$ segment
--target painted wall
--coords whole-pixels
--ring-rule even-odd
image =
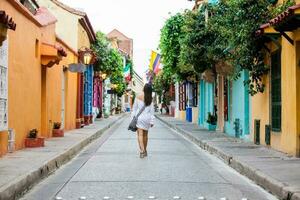
[[[179,111],[179,119],[185,121],[186,119],[186,111]]]
[[[211,112],[213,115],[214,107],[214,85],[213,83],[209,83],[203,80],[201,80],[199,84],[200,93],[199,98],[199,115],[198,122],[199,126],[206,128],[208,128],[208,123],[206,122],[208,114],[208,112]]]
[[[177,81],[175,84],[175,118],[179,118],[179,84]]]
[[[283,36],[279,41],[282,45],[281,64],[281,78],[282,100],[282,117],[281,132],[271,132],[271,147],[292,155],[299,155],[299,147],[300,125],[299,120],[300,116],[299,96],[300,98],[299,83],[300,76],[298,62],[300,55],[300,51],[299,42],[295,43],[295,46],[291,45]],[[271,123],[270,120],[270,72],[263,80],[266,86],[266,91],[262,94],[255,95],[252,99],[252,127],[254,119],[261,119],[260,136],[260,140],[261,144],[265,144],[264,136],[265,130],[265,125]],[[289,36],[293,39],[300,40],[300,32],[289,33]],[[275,46],[269,44],[269,49],[275,50]],[[254,138],[254,131],[252,131],[252,138]],[[269,58],[265,61],[270,64]]]
[[[249,79],[249,73],[245,71],[242,71],[239,79],[235,81],[233,81],[229,83],[228,92],[228,100],[229,104],[228,115],[229,120],[225,121],[225,125],[224,129],[225,133],[232,136],[236,136],[236,131],[235,127],[236,127],[235,123],[236,119],[239,119],[239,130],[237,130],[239,136],[243,138],[245,137],[247,138],[250,132],[249,127],[249,94],[247,89],[244,85],[244,81]]]
[[[8,30],[9,50],[8,77],[8,124],[9,128],[13,128],[15,130],[16,138],[16,148],[19,149],[24,147],[24,140],[29,130],[33,128],[41,129],[40,123],[41,121],[41,74],[40,57],[36,53],[36,40],[41,41],[41,30],[31,21],[15,9],[11,4],[6,1],[0,1],[0,7],[4,10],[13,18],[17,25],[16,31]],[[6,153],[7,135],[3,133],[0,133],[0,138],[1,154]],[[20,48],[24,44],[26,44],[26,51],[24,48]]]
[[[197,107],[193,107],[192,110],[192,123],[196,123],[197,124],[198,123],[199,113],[199,108]]]
[[[67,70],[66,69],[64,73],[65,82],[64,80],[65,86],[65,95],[64,99],[65,105],[65,117],[64,121],[65,121],[64,125],[64,129],[66,130],[70,130],[76,128],[76,111],[77,91],[77,73],[73,73]],[[67,52],[67,57],[64,57],[62,61],[60,63],[58,67],[62,70],[64,66],[66,67],[71,63],[77,63],[78,58],[76,54],[71,50],[67,47],[60,43]]]
[[[58,20],[57,24],[56,25],[56,32],[59,37],[60,38],[64,41],[73,49],[78,49],[78,33],[77,29],[78,25],[78,21],[79,17],[61,8],[49,0],[37,0],[37,1],[39,5],[47,8]]]
[[[77,25],[74,27],[72,28],[78,27],[77,29],[78,33],[77,44],[78,49],[80,49],[82,47],[86,47],[90,48],[90,41],[87,33],[84,29],[80,23],[79,24],[77,19]],[[76,30],[75,28],[74,31]]]

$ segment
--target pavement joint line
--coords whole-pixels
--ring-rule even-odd
[[[68,180],[68,181],[65,182],[55,194],[53,197],[59,194],[61,191],[71,180],[79,171],[84,166],[85,166],[88,161],[96,154],[98,150],[107,140],[114,132],[113,130],[110,134],[104,135],[106,131],[107,131],[112,127],[114,127],[120,125],[123,120],[123,116],[115,121],[115,123],[111,123],[113,124],[109,128],[104,131],[103,132],[104,141],[97,145],[97,146],[91,154],[90,153],[88,157],[80,166]],[[95,141],[97,139],[96,137]]]
[[[124,119],[127,114],[120,114],[115,120],[111,121],[109,125],[103,127],[90,136],[75,144],[70,148],[59,154],[54,156],[43,164],[42,166],[30,171],[29,172],[18,177],[8,183],[0,188],[0,200],[13,200],[17,199],[22,196],[35,185],[45,178],[50,175],[60,167],[68,162],[85,147],[93,141],[98,138],[111,127],[111,126]]]
[[[300,200],[300,193],[296,194],[288,188],[286,188],[284,184],[270,177],[259,170],[255,169],[240,161],[232,156],[213,146],[207,142],[202,141],[202,140],[195,137],[187,131],[180,128],[168,122],[161,117],[156,114],[156,118],[162,122],[170,128],[177,131],[180,134],[185,136],[192,142],[198,146],[219,158],[225,163],[232,168],[241,174],[247,177],[268,191],[282,199],[291,200]]]

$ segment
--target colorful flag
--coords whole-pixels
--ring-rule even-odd
[[[131,79],[130,72],[131,64],[127,64],[124,69],[123,71],[125,79],[128,81],[132,80]]]
[[[150,60],[149,69],[149,70],[153,71],[156,75],[159,72],[160,68],[160,63],[161,55],[154,51],[152,51]]]
[[[149,67],[149,70],[153,71],[153,65],[157,56],[157,54],[154,50],[153,52],[152,50],[151,55]]]
[[[160,63],[161,55],[159,54],[157,54],[155,61],[153,65],[153,71],[156,75],[160,70]]]

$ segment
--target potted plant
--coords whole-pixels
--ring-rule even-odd
[[[65,130],[61,129],[61,123],[59,122],[54,122],[53,126],[52,135],[54,137],[64,137],[64,131]]]
[[[43,147],[44,145],[44,138],[40,137],[38,137],[38,131],[37,129],[33,129],[31,130],[30,130],[28,135],[26,139],[25,140],[25,147],[32,148],[39,147]]]
[[[207,120],[208,126],[208,130],[213,131],[217,130],[216,129],[217,123],[217,116],[215,115],[213,115],[209,112],[208,111],[208,116]]]

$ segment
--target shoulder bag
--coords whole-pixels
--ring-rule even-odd
[[[137,130],[137,125],[136,127],[138,118],[145,109],[145,106],[142,107],[142,108],[136,116],[135,115],[129,125],[128,130],[130,130],[134,132],[138,131]]]

